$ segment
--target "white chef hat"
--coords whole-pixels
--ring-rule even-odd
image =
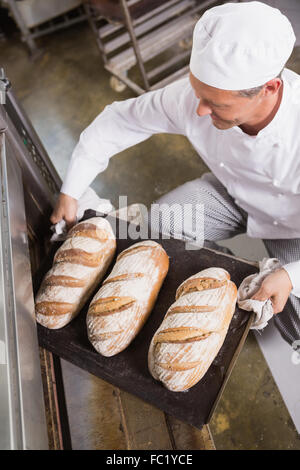
[[[283,68],[292,52],[296,37],[288,19],[277,9],[257,1],[252,2],[228,3],[214,7],[206,11],[196,24],[193,35],[193,43],[190,64],[190,70],[197,79],[213,87],[226,90],[241,90],[259,86],[276,77]]]

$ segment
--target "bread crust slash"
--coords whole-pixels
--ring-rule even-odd
[[[79,223],[70,230],[65,241],[57,251],[54,257],[53,265],[44,278],[36,297],[35,302],[36,321],[45,327],[52,329],[62,328],[75,318],[98,284],[104,276],[113,258],[116,248],[116,241],[112,228],[106,219],[99,217],[95,217]]]
[[[176,300],[169,308],[161,324],[151,340],[148,355],[148,363],[149,371],[155,379],[161,381],[165,387],[172,391],[185,391],[200,381],[205,374],[218,353],[225,339],[235,308],[237,296],[237,288],[231,280],[228,272],[221,268],[209,268],[190,277],[179,286],[176,292]]]
[[[113,356],[124,350],[132,341],[142,328],[153,308],[158,294],[169,268],[169,259],[166,252],[160,244],[150,239],[137,243],[126,249],[118,255],[116,262],[110,274],[104,281],[100,289],[94,297],[89,308],[86,321],[89,340],[95,349],[104,356]]]

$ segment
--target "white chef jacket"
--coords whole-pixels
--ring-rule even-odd
[[[182,134],[186,136],[206,164],[226,188],[237,204],[248,213],[247,233],[250,237],[271,239],[290,238],[300,238],[300,76],[289,69],[284,69],[282,76],[283,82],[283,94],[280,106],[273,120],[254,137],[245,133],[237,126],[224,130],[216,129],[209,115],[199,117],[196,113],[198,101],[187,77],[177,81],[161,89],[149,92],[137,97],[108,105],[80,135],[80,139],[74,150],[61,191],[66,194],[78,199],[98,174],[107,168],[110,157],[158,133]],[[293,286],[293,294],[300,297],[300,252],[299,260],[284,266],[290,276]]]

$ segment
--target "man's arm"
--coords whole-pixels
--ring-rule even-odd
[[[79,141],[74,150],[68,167],[67,174],[62,185],[60,197],[50,220],[55,223],[63,218],[67,217],[67,211],[70,207],[75,219],[76,213],[74,201],[78,200],[98,174],[106,169],[112,156],[132,146],[145,140],[155,133],[170,133],[179,134],[184,133],[180,105],[183,100],[184,93],[188,85],[188,79],[182,79],[162,89],[146,93],[138,97],[119,102],[115,102],[105,108],[85,130],[81,133]]]

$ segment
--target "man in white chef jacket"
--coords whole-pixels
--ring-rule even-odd
[[[209,9],[197,22],[194,32],[189,76],[158,90],[149,92],[141,96],[109,105],[82,133],[73,153],[57,204],[51,218],[53,224],[64,218],[68,224],[74,222],[78,200],[96,176],[107,168],[110,157],[156,133],[171,133],[185,135],[212,172],[186,183],[163,196],[155,203],[204,204],[204,237],[206,246],[212,246],[215,242],[245,232],[251,237],[262,239],[270,256],[278,258],[284,267],[266,276],[258,292],[251,298],[259,300],[271,299],[275,315],[275,322],[283,337],[291,344],[300,338],[300,106],[300,76],[284,67],[295,44],[295,36],[290,22],[279,10],[256,1],[241,3],[229,3]],[[182,223],[179,216],[173,220],[172,232],[176,234],[176,223]],[[195,237],[192,229],[185,236],[192,241]],[[159,222],[152,220],[153,225]]]

